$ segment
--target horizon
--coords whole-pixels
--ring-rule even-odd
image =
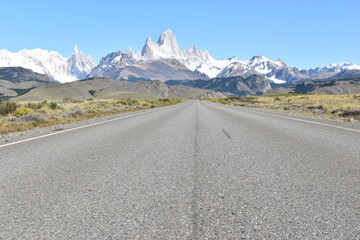
[[[12,11],[7,11],[1,16],[3,32],[7,33],[0,40],[0,49],[6,49],[12,52],[17,52],[23,49],[41,49],[58,52],[65,57],[69,57],[73,53],[73,48],[76,44],[82,52],[93,57],[96,64],[109,53],[120,50],[124,52],[127,47],[131,47],[135,52],[140,51],[147,38],[157,39],[159,35],[167,29],[171,29],[175,36],[181,49],[186,49],[193,46],[201,50],[207,50],[216,59],[227,59],[234,56],[241,60],[246,60],[254,56],[262,55],[272,60],[282,59],[288,66],[295,67],[299,69],[309,69],[344,62],[360,64],[360,30],[358,26],[360,22],[360,16],[355,12],[360,3],[353,0],[347,0],[340,3],[336,1],[321,1],[314,3],[307,0],[300,4],[284,2],[279,0],[271,3],[264,1],[258,1],[250,3],[240,3],[236,1],[223,1],[222,4],[196,2],[190,5],[195,15],[187,14],[189,1],[183,3],[175,2],[171,6],[164,1],[157,1],[151,4],[145,1],[120,3],[110,0],[105,1],[100,4],[96,1],[80,1],[74,2],[67,0],[60,3],[51,3],[44,1],[36,1],[28,2],[20,0],[4,3],[5,9],[16,9],[15,6],[23,6],[15,16]],[[130,19],[129,23],[119,26],[118,20]],[[249,9],[238,14],[237,9]],[[97,14],[98,18],[88,18],[92,14]],[[58,17],[65,13],[72,17]],[[105,22],[97,21],[104,18]],[[55,15],[54,10],[59,11]]]

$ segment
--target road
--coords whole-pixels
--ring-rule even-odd
[[[172,107],[143,114],[1,147],[0,154],[0,239],[360,239],[360,131],[340,128],[268,114],[264,114],[241,108],[233,108],[201,101],[190,101]]]

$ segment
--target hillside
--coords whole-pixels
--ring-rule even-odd
[[[248,78],[238,77],[220,78],[216,78],[208,80],[181,81],[167,81],[166,84],[171,85],[179,84],[187,86],[206,89],[210,89],[219,92],[221,92],[227,95],[237,95],[241,96],[254,95],[261,95],[267,92],[271,89],[270,80],[262,76],[256,75],[252,75]]]
[[[318,81],[307,81],[287,88],[283,87],[275,88],[268,92],[268,94],[285,94],[289,93],[310,94],[356,94],[360,93],[360,79],[358,76],[357,78],[341,79],[336,80]]]
[[[0,98],[6,98],[15,97],[21,95],[42,84],[49,82],[49,77],[43,74],[36,73],[31,70],[20,67],[0,67]]]
[[[92,78],[63,84],[55,82],[44,84],[36,88],[21,96],[14,98],[14,100],[29,101],[54,100],[60,100],[66,98],[77,99],[82,100],[90,98],[101,99],[120,98],[124,98],[128,97],[133,98],[153,99],[162,98],[189,98],[212,97],[222,97],[223,95],[210,90],[198,89],[185,86],[168,86],[160,81],[140,82],[142,81],[134,82],[129,82],[96,77]]]

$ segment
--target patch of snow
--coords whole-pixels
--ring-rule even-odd
[[[286,83],[286,81],[282,80],[276,78],[274,74],[273,76],[267,78],[270,80],[274,83],[277,84],[281,84]]]

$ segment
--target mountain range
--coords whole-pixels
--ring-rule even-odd
[[[163,82],[158,80],[154,81],[138,81],[136,82],[122,81],[100,77],[94,77],[82,80],[66,83],[62,83],[51,81],[48,75],[36,73],[31,70],[20,67],[0,67],[0,99],[8,99],[28,101],[61,100],[66,98],[76,100],[84,100],[90,98],[98,98],[102,99],[111,98],[145,98],[149,99],[166,98],[192,98],[215,97],[223,97],[226,95],[214,91],[210,89],[203,89],[180,85],[172,86],[168,85]]]
[[[97,66],[92,57],[83,53],[75,45],[73,54],[69,58],[64,57],[58,52],[39,49],[27,50],[25,49],[14,53],[4,49],[0,51],[0,67],[22,67],[48,76],[50,80],[64,83],[91,77],[102,77],[114,79],[132,81],[141,80],[145,81],[156,80],[166,81],[173,80],[207,80],[217,78],[241,77],[245,79],[255,74],[262,76],[274,84],[297,83],[307,80],[325,80],[341,73],[346,77],[349,71],[352,75],[360,75],[360,65],[345,62],[307,70],[300,70],[295,67],[290,67],[280,59],[275,61],[262,56],[255,56],[248,60],[240,60],[234,57],[217,61],[207,50],[198,50],[195,46],[185,50],[180,48],[174,35],[171,30],[165,30],[155,43],[149,36],[141,51],[133,52],[130,47],[124,51],[115,51],[102,58]]]

